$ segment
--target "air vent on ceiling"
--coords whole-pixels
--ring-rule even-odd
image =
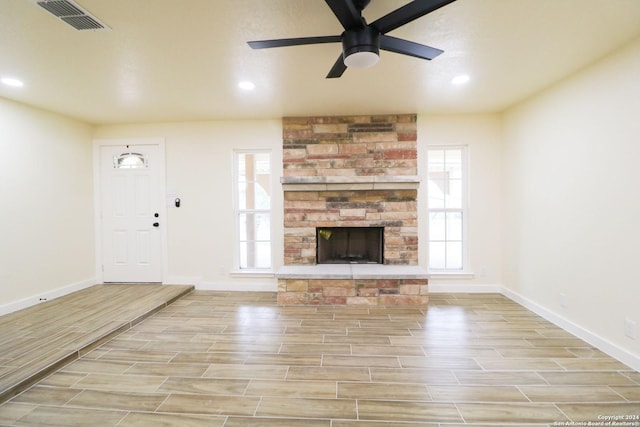
[[[91,15],[79,5],[70,0],[37,0],[36,3],[47,11],[73,27],[77,30],[109,30],[109,27],[102,23],[95,17]]]

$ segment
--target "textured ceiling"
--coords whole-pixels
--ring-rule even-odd
[[[341,34],[342,29],[324,0],[313,0],[76,0],[79,4],[110,27],[112,31],[76,31],[34,4],[34,0],[0,0],[0,76],[14,76],[25,80],[24,88],[0,87],[1,96],[98,124],[111,123],[260,118],[322,114],[419,113],[459,113],[500,111],[580,70],[640,35],[640,0],[458,0],[389,34],[446,50],[432,62],[382,51],[380,63],[368,70],[347,70],[341,79],[324,79],[342,49],[339,44],[290,47],[255,51],[246,46],[249,40]],[[369,22],[408,2],[396,0],[373,0],[364,13]],[[451,86],[450,78],[463,73],[472,77],[466,86]],[[246,93],[236,86],[240,80],[252,80],[257,87]]]

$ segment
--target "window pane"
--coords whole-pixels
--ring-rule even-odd
[[[247,261],[248,256],[247,251],[248,253],[247,247],[248,243],[246,242],[240,242],[240,269],[244,269],[248,268]]]
[[[446,244],[443,242],[430,242],[429,247],[429,264],[430,268],[435,269],[443,269],[446,267],[445,260],[445,254]]]
[[[238,196],[238,208],[241,210],[247,209],[246,196],[247,198],[247,186],[246,182],[238,182],[237,184]]]
[[[255,163],[255,170],[258,175],[271,175],[270,160],[270,153],[257,153],[253,155]]]
[[[447,187],[447,182],[443,180],[431,180],[431,178],[428,182],[428,206],[432,209],[443,208],[445,207],[444,203],[445,197],[444,195]]]
[[[147,167],[146,159],[143,154],[137,153],[124,153],[113,157],[114,168],[119,169],[132,169],[143,168]]]
[[[266,210],[270,209],[270,193],[269,182],[264,184],[260,183],[249,182],[247,183],[238,183],[238,205],[239,209],[253,209]]]
[[[255,242],[255,264],[252,268],[269,268],[271,265],[271,247],[270,242]]]
[[[252,236],[253,233],[249,233],[247,232],[248,228],[249,228],[247,223],[248,219],[246,214],[240,214],[239,217],[239,237],[240,241],[244,241],[248,240],[250,235]]]
[[[270,209],[270,177],[266,176],[265,182],[259,182],[254,185],[254,192],[255,200],[252,202],[256,209]]]
[[[445,160],[448,165],[459,164],[463,163],[462,162],[462,150],[460,149],[447,149],[446,152],[445,156]]]
[[[446,269],[457,270],[461,270],[463,265],[462,260],[462,242],[446,242]]]
[[[255,268],[269,268],[271,265],[271,246],[270,242],[244,241],[246,242],[240,242],[240,269]]]
[[[241,213],[239,216],[239,236],[241,241],[252,240],[270,240],[270,214],[262,213]]]
[[[449,178],[452,179],[461,179],[462,177],[462,165],[459,163],[452,164],[448,163],[446,165],[446,169],[448,173]]]
[[[429,167],[430,171],[432,169],[432,165],[441,164],[439,165],[444,165],[445,157],[444,150],[434,149],[432,149],[428,151],[428,157]]]
[[[462,207],[462,180],[450,180],[448,187],[448,192],[445,196],[445,208],[454,208],[458,209]]]
[[[431,241],[443,241],[446,239],[445,228],[445,212],[431,212],[429,215],[429,229],[428,227],[429,239]]]
[[[462,218],[462,212],[450,212],[446,214],[446,241],[456,241],[461,242],[463,233],[462,231],[463,227]]]
[[[255,154],[245,153],[238,154],[238,197],[240,209],[270,209],[271,185],[270,162],[270,155],[267,153],[259,153]]]
[[[254,223],[256,238],[256,240],[270,240],[270,214],[254,214]]]

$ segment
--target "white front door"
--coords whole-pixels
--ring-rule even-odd
[[[162,282],[162,241],[160,227],[164,227],[164,220],[161,216],[162,197],[161,186],[161,173],[164,168],[160,163],[164,158],[160,154],[160,145],[144,145],[100,146],[100,172],[101,242],[103,282]]]

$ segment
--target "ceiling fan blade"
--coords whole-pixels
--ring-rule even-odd
[[[347,67],[344,63],[343,56],[341,53],[340,55],[335,63],[326,77],[327,78],[337,78],[341,77],[344,72],[347,68]]]
[[[397,38],[386,35],[380,35],[380,48],[384,50],[415,57],[428,60],[432,59],[443,53],[444,51],[436,48]]]
[[[345,30],[356,28],[364,28],[365,24],[360,13],[351,0],[325,0]]]
[[[341,36],[337,35],[335,36],[328,36],[308,37],[296,38],[280,39],[256,41],[251,41],[247,42],[252,49],[259,49],[292,46],[316,44],[341,42]]]
[[[382,35],[410,22],[425,15],[451,3],[456,0],[415,0],[395,10],[371,23],[370,25],[379,30]]]

